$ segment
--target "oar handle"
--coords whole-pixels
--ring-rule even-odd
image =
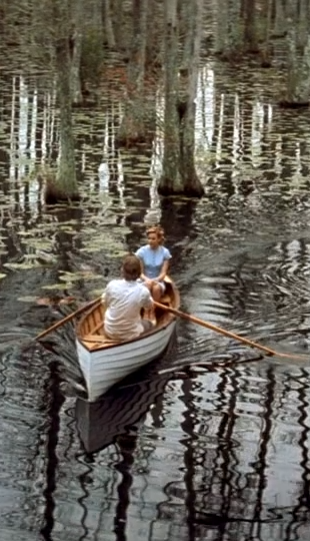
[[[154,305],[158,307],[163,310],[170,312],[176,316],[192,322],[219,333],[225,336],[233,339],[243,343],[253,348],[256,348],[260,350],[265,352],[268,356],[276,356],[289,358],[293,358],[301,360],[309,360],[305,356],[283,353],[269,348],[258,343],[227,330],[189,314],[165,305],[158,302],[153,301]]]
[[[34,339],[35,340],[39,340],[66,323],[79,315],[96,304],[97,303],[101,301],[101,296],[96,299],[88,303],[74,312],[65,317],[37,335]]]

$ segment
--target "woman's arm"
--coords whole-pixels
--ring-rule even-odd
[[[141,266],[141,273],[140,278],[146,282],[149,282],[150,280],[144,273],[144,264],[143,260],[139,257]]]
[[[159,281],[163,281],[167,274],[169,266],[169,260],[165,260],[163,263],[160,274],[153,280]]]

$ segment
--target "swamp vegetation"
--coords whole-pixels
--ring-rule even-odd
[[[159,539],[193,541],[306,541],[309,537],[310,374],[308,363],[262,357],[255,351],[199,327],[180,321],[176,341],[165,357],[127,381],[91,408],[76,387],[81,379],[73,343],[72,324],[30,348],[29,341],[43,329],[100,293],[108,280],[118,275],[122,256],[145,242],[145,225],[159,222],[166,231],[166,242],[173,255],[171,273],[180,288],[183,310],[281,351],[308,354],[310,333],[310,260],[309,43],[310,1],[300,0],[2,0],[0,7],[0,432],[0,538],[27,541],[155,541]]]

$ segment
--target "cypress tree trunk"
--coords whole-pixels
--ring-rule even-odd
[[[256,53],[259,51],[257,35],[257,13],[256,9],[255,0],[251,2],[244,0],[243,5],[244,34],[244,41],[245,51],[251,53]]]
[[[146,68],[147,70],[155,68],[162,66],[163,60],[162,28],[162,13],[163,7],[158,0],[149,0],[148,12],[147,27],[146,61]]]
[[[163,173],[159,183],[158,190],[161,195],[180,194],[186,194],[190,196],[201,197],[204,191],[196,173],[195,164],[195,115],[196,109],[195,100],[197,92],[202,24],[202,12],[203,0],[192,0],[187,13],[186,34],[182,69],[179,78],[178,61],[178,35],[177,12],[177,0],[166,0],[165,78],[165,108]]]
[[[225,59],[230,60],[234,60],[243,53],[244,40],[242,31],[241,8],[241,0],[218,0],[217,9],[217,16],[216,18],[217,22],[216,41],[215,52],[221,55]],[[253,8],[252,0],[251,1],[251,7]]]
[[[145,73],[146,44],[147,38],[146,34],[147,24],[148,0],[133,0],[133,31],[130,56],[127,73],[127,97],[124,116],[117,139],[118,144],[128,146],[147,140],[146,115],[144,81]]]
[[[306,47],[308,38],[309,20],[310,11],[309,0],[299,0],[298,27],[298,47]]]
[[[228,0],[228,26],[227,39],[228,51],[227,51],[230,56],[238,54],[239,56],[243,50],[242,21],[241,20],[241,0]],[[253,0],[251,0],[251,4],[253,4]]]
[[[82,48],[82,34],[80,31],[76,31],[74,39],[74,47],[72,59],[71,72],[71,88],[72,102],[77,105],[83,101],[82,94],[82,90],[80,72],[80,67]]]
[[[45,194],[45,199],[48,204],[53,204],[63,200],[70,200],[78,198],[78,190],[75,165],[75,155],[73,131],[72,126],[72,96],[71,79],[72,67],[70,51],[71,51],[71,36],[67,34],[70,27],[71,14],[68,3],[64,0],[55,0],[54,7],[54,22],[56,35],[55,42],[55,53],[57,84],[57,97],[59,108],[59,127],[60,137],[59,146],[60,148],[56,179],[51,176],[47,179]]]
[[[264,41],[261,53],[261,63],[262,67],[267,68],[271,67],[271,60],[270,39],[270,35],[272,15],[272,8],[273,4],[272,0],[265,0],[264,6],[263,17],[262,21],[264,29]]]
[[[287,26],[285,15],[285,0],[276,0],[274,6],[275,4],[275,14],[274,18],[273,35],[275,37],[282,37],[284,36],[286,32]]]
[[[297,35],[295,29],[290,29],[287,34],[288,50],[289,51],[288,58],[287,89],[286,101],[280,103],[284,106],[291,107],[301,107],[309,105],[310,91],[310,33],[307,37],[307,43],[302,52],[299,52],[297,46]]]
[[[104,0],[103,6],[104,10],[103,16],[104,14],[105,32],[106,40],[107,44],[110,49],[115,49],[116,45],[115,37],[114,33],[112,15],[112,11],[111,0]]]
[[[195,196],[203,196],[204,190],[196,173],[195,162],[195,137],[196,99],[198,82],[202,28],[203,12],[203,0],[193,0],[189,5],[188,18],[188,27],[186,32],[187,36],[186,41],[187,45],[185,49],[187,55],[184,59],[185,64],[184,79],[184,96],[180,92],[179,101],[179,109],[184,106],[184,116],[180,120],[180,169],[184,191],[187,194]]]
[[[215,10],[216,8],[216,20],[215,43],[215,54],[223,54],[226,49],[227,30],[228,22],[227,0],[217,0]]]
[[[81,83],[80,68],[81,64],[82,46],[84,25],[83,23],[85,14],[84,11],[84,0],[75,0],[73,18],[73,22],[74,26],[71,41],[71,94],[73,103],[77,104],[82,102],[82,94]]]
[[[159,193],[164,194],[182,193],[182,181],[180,173],[180,132],[179,128],[180,118],[178,108],[178,92],[179,88],[178,75],[178,32],[177,9],[177,0],[165,0],[165,101],[164,124],[164,144],[163,171],[158,188]]]
[[[70,70],[71,66],[69,43],[69,38],[64,38],[59,40],[56,49],[56,59],[58,82],[58,97],[60,120],[59,118],[60,136],[60,154],[57,175],[57,186],[64,194],[65,198],[69,198],[76,197],[78,190],[77,185],[75,165],[75,153],[73,132],[72,119]]]

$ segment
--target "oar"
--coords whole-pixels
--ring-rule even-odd
[[[93,306],[101,300],[101,296],[96,299],[88,303],[74,312],[65,317],[37,335],[33,340],[35,341],[41,339],[50,333],[74,318]]]
[[[176,316],[209,329],[219,333],[227,337],[232,338],[249,346],[260,350],[265,352],[269,356],[275,356],[303,360],[309,360],[309,358],[305,356],[298,355],[279,352],[246,338],[208,322],[190,314],[189,314],[154,301],[154,305],[159,308],[166,311],[170,312]]]

